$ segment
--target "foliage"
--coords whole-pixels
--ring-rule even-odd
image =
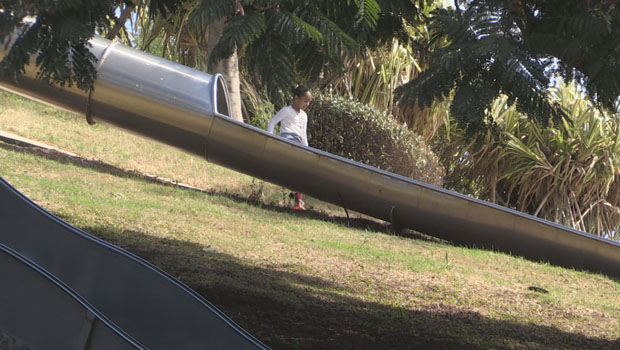
[[[433,50],[434,46],[439,47],[444,43],[436,41],[430,43],[431,36],[426,25],[419,23],[407,23],[405,27],[411,40],[403,41],[396,38],[391,41],[377,47],[366,47],[361,54],[345,58],[345,66],[342,72],[324,78],[319,81],[319,86],[335,94],[348,97],[373,106],[386,113],[391,114],[396,120],[407,125],[410,129],[424,138],[427,142],[431,142],[444,125],[449,115],[448,111],[449,101],[434,101],[431,106],[396,104],[394,89],[414,79],[429,63],[425,50]],[[438,4],[432,1],[418,4],[419,15],[423,17],[429,17],[433,10],[437,8]]]
[[[364,104],[371,105],[384,112],[391,112],[395,110],[393,89],[411,80],[420,70],[411,46],[401,43],[395,38],[391,44],[379,47],[375,49],[366,48],[363,55],[357,55],[346,59],[343,72],[336,73],[322,80],[320,84],[327,87],[333,93],[354,99]]]
[[[118,35],[128,44],[177,62],[207,71],[207,61],[213,64],[232,53],[234,49],[240,50],[240,69],[252,85],[266,92],[278,108],[287,101],[290,88],[301,82],[310,85],[321,77],[341,75],[347,59],[382,43],[391,42],[394,37],[405,43],[409,38],[405,24],[417,21],[418,9],[426,2],[421,0],[362,0],[314,1],[310,2],[295,0],[153,0],[57,1],[53,7],[47,6],[48,1],[2,1],[0,33],[10,33],[25,15],[35,16],[35,23],[14,46],[8,58],[2,62],[5,75],[19,76],[31,54],[38,52],[42,78],[54,83],[71,84],[76,82],[81,89],[91,89],[95,77],[94,58],[87,49],[87,42],[94,33],[103,34],[110,33],[113,25],[122,22],[117,16],[123,8],[134,11],[134,15],[128,17],[130,24],[122,27]],[[211,53],[207,53],[208,25],[223,19],[227,21],[222,37]]]
[[[595,106],[611,110],[620,92],[620,64],[617,59],[620,52],[620,11],[615,1],[553,0],[525,1],[517,0],[476,0],[462,1],[464,8],[436,9],[427,24],[434,37],[429,44],[447,39],[447,44],[433,52],[429,67],[415,79],[399,88],[397,92],[400,103],[429,106],[435,101],[452,97],[451,113],[462,126],[472,130],[493,125],[491,106],[498,96],[505,95],[509,105],[515,105],[518,110],[545,124],[551,118],[556,123],[567,117],[566,113],[549,101],[547,90],[551,82],[551,77],[560,76],[566,81],[576,81],[584,86],[584,92]]]
[[[138,7],[136,11],[136,20],[133,24],[131,36],[126,40],[129,45],[133,41],[137,48],[175,62],[203,71],[208,71],[208,42],[209,32],[208,27],[199,27],[191,25],[192,14],[200,7],[199,1],[182,1],[176,11],[163,13],[155,12],[148,6]]]
[[[307,112],[309,117],[308,128],[309,142],[313,147],[389,171],[436,185],[441,185],[443,171],[436,157],[424,142],[421,137],[408,130],[406,126],[397,123],[389,116],[381,113],[375,109],[347,99],[315,92],[313,100]]]
[[[354,56],[347,60],[344,71],[340,74],[331,76],[320,81],[321,86],[325,86],[330,93],[345,96],[376,108],[385,113],[391,114],[398,121],[405,124],[414,132],[424,137],[427,142],[431,141],[443,125],[448,114],[448,102],[438,101],[427,107],[421,107],[417,104],[409,106],[395,104],[394,88],[415,78],[421,70],[419,55],[411,45],[402,43],[395,39],[391,44],[372,49],[366,48],[366,55]]]
[[[420,21],[413,22],[409,21],[404,26],[408,36],[405,40],[396,37],[379,45],[375,45],[361,48],[359,55],[343,56],[343,70],[321,78],[318,84],[322,89],[328,88],[330,92],[357,100],[364,104],[369,104],[386,113],[391,113],[400,120],[405,122],[409,119],[395,103],[394,89],[416,77],[426,64],[422,60],[426,55],[421,54],[419,43],[426,42],[430,39],[426,26]],[[429,15],[436,6],[434,1],[418,3],[418,14],[421,18]]]
[[[115,9],[124,3],[131,4],[131,1],[111,0],[83,1],[54,1],[34,0],[30,1],[10,0],[0,2],[0,42],[4,43],[7,37],[18,28],[22,29],[15,39],[15,43],[8,54],[0,63],[0,75],[16,79],[24,74],[24,66],[29,62],[31,55],[36,55],[36,64],[39,69],[38,77],[44,81],[62,86],[76,84],[80,89],[91,90],[96,74],[94,65],[95,57],[88,51],[88,40],[97,32],[110,31],[116,18]],[[174,10],[180,0],[151,0],[150,5],[156,12],[163,13]]]
[[[346,56],[359,53],[362,47],[373,46],[389,41],[395,36],[407,39],[405,23],[414,21],[418,10],[411,0],[359,0],[317,1],[281,0],[243,1],[239,3],[235,0],[203,0],[190,25],[203,27],[223,18],[228,19],[222,37],[211,54],[211,64],[231,55],[234,49],[239,49],[242,69],[253,85],[266,91],[271,101],[279,107],[288,99],[288,90],[297,82],[304,82],[307,86],[321,77],[342,73]],[[243,11],[239,11],[241,3]]]
[[[559,223],[615,240],[620,240],[620,173],[620,123],[618,119],[594,107],[574,84],[552,88],[553,101],[561,106],[571,119],[564,118],[545,127],[540,122],[529,119],[508,104],[508,98],[504,96],[494,102],[491,113],[497,125],[478,134],[475,138],[467,137],[465,131],[453,124],[451,128],[450,139],[445,138],[444,149],[440,156],[448,170],[446,184],[451,188]]]
[[[265,95],[258,91],[244,79],[241,79],[242,90],[242,98],[244,102],[244,106],[247,108],[248,122],[249,124],[261,129],[266,130],[270,120],[275,114],[275,108]],[[279,127],[275,128],[279,131]]]

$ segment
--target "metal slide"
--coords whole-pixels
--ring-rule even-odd
[[[14,340],[14,347],[33,349],[146,349],[109,321],[79,296],[52,275],[5,245],[0,244],[0,273],[2,284],[0,291],[0,330]]]
[[[311,195],[316,198],[418,231],[458,243],[516,254],[535,260],[544,260],[556,265],[604,273],[614,277],[620,277],[620,244],[496,205],[475,199],[358,163],[315,149],[295,144],[261,130],[228,118],[229,105],[225,84],[220,75],[209,75],[100,38],[93,38],[91,51],[98,59],[98,75],[93,92],[89,95],[75,88],[60,89],[36,82],[34,65],[27,67],[26,76],[17,84],[9,80],[0,81],[0,88],[85,116],[88,121],[107,123],[164,143],[205,158],[209,161],[258,178]],[[34,238],[16,250],[40,248],[38,254],[46,255],[47,245]],[[104,314],[138,340],[144,341],[102,309]],[[0,60],[4,57],[11,44],[0,46]],[[97,303],[78,291],[82,297],[101,310]],[[83,256],[85,262],[92,261],[91,253]],[[125,269],[126,265],[118,265],[114,271]],[[127,310],[126,314],[140,310]]]
[[[65,292],[81,298],[123,331],[145,347],[151,349],[263,349],[268,348],[247,333],[202,297],[153,265],[119,248],[71,226],[39,207],[0,178],[0,244],[22,256],[33,269],[49,274],[66,286]],[[84,333],[81,324],[86,323],[86,314],[62,299],[69,299],[57,290],[50,291],[39,286],[43,283],[37,277],[18,274],[12,267],[19,263],[5,264],[6,257],[0,257],[0,277],[2,284],[0,291],[0,329],[12,335],[18,330],[36,340],[33,349],[78,349],[80,346],[46,346],[44,339],[54,339],[56,334],[68,342]],[[110,346],[103,349],[142,348],[123,346]],[[7,296],[14,297],[17,304],[5,303]],[[37,305],[41,305],[41,315],[37,314]],[[62,321],[54,322],[52,317]]]

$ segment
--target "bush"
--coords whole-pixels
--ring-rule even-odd
[[[384,115],[377,110],[354,101],[315,92],[313,101],[307,111],[308,115],[308,131],[309,143],[313,147],[382,169],[438,186],[442,184],[443,170],[437,158],[419,135],[415,134],[404,125],[398,123],[389,116]]]
[[[275,114],[274,106],[270,102],[261,100],[257,100],[257,102],[253,104],[248,104],[248,110],[250,117],[249,124],[258,128],[265,130],[267,129],[268,123]]]

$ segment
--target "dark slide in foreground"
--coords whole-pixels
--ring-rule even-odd
[[[126,348],[175,349],[263,349],[268,348],[242,329],[220,311],[199,295],[159,269],[132,254],[69,225],[38,206],[0,178],[0,277],[2,285],[0,293],[0,331],[18,338],[34,350],[39,348],[70,349],[122,349]],[[70,346],[88,340],[91,333],[91,338],[109,346]],[[41,341],[50,335],[58,339],[58,347]],[[19,337],[30,326],[31,340]]]
[[[11,249],[0,243],[0,273],[2,284],[0,291],[0,333],[4,334],[6,344],[0,343],[1,349],[42,349],[146,349],[114,325],[80,297],[49,273]]]

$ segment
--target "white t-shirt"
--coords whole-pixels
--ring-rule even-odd
[[[272,118],[268,124],[267,131],[273,133],[276,125],[280,122],[280,133],[289,133],[297,135],[301,138],[302,142],[305,146],[308,146],[307,135],[307,115],[302,109],[298,113],[291,105],[283,108]]]

